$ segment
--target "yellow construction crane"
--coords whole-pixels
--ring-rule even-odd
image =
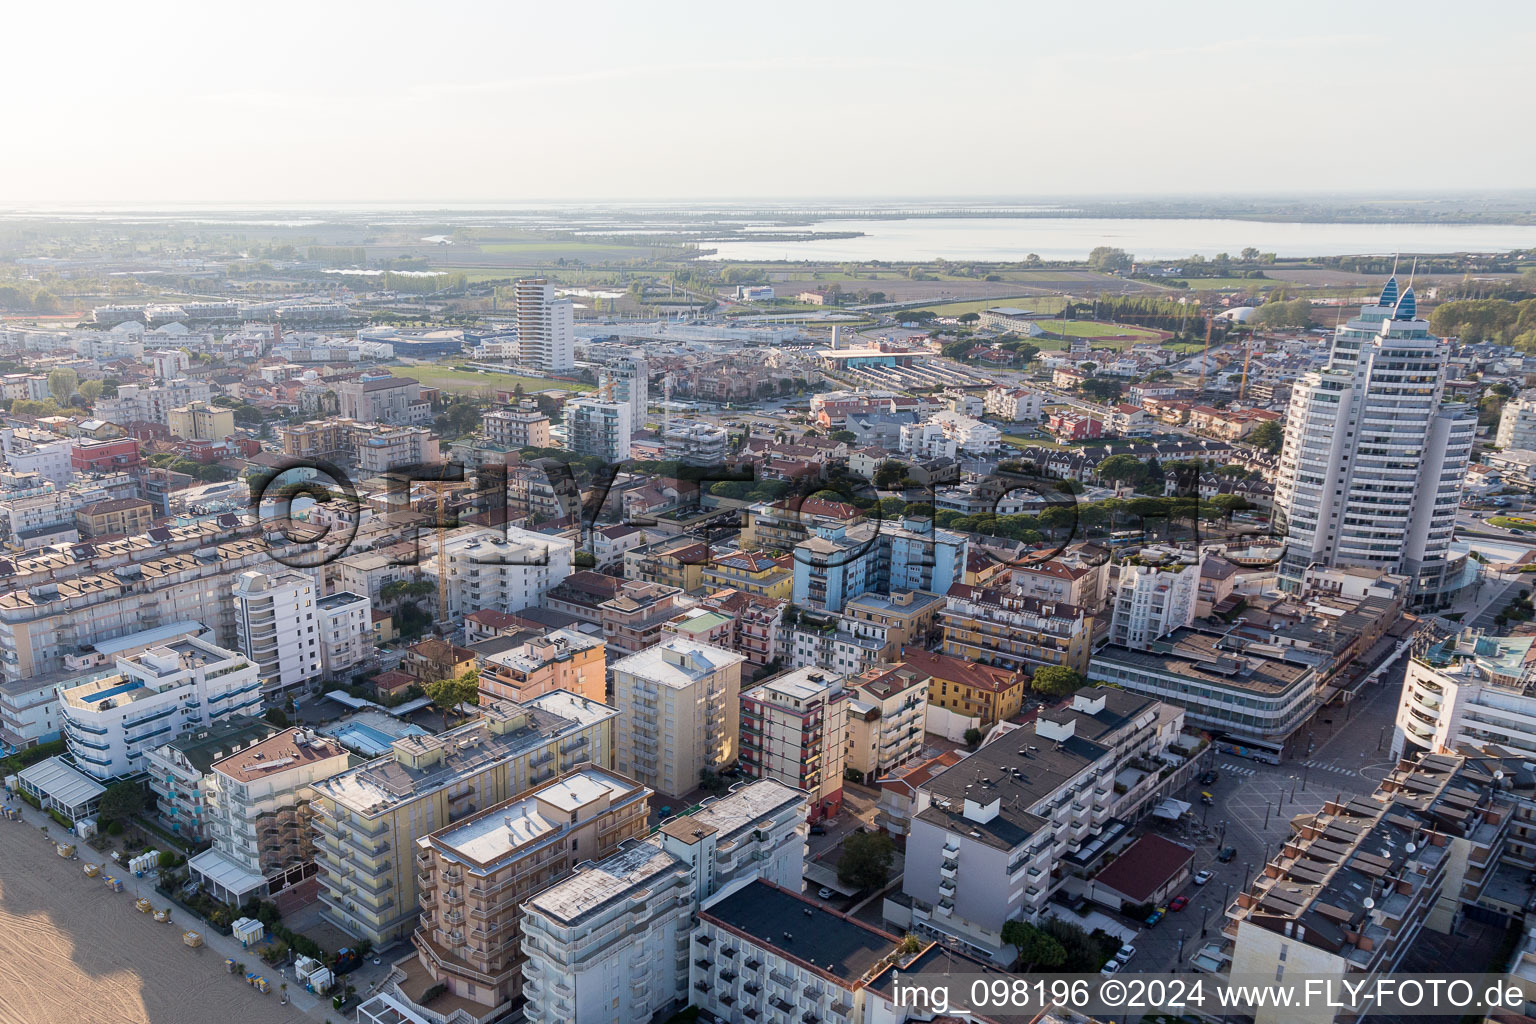
[[[1253,351],[1254,341],[1251,336],[1245,343],[1245,355],[1238,398],[1241,402],[1245,397],[1249,368]]]
[[[445,624],[448,620],[448,571],[446,551],[448,524],[445,507],[445,495],[455,482],[444,480],[419,481],[424,487],[432,490],[436,501],[434,513],[436,524],[438,573],[438,621]]]
[[[1199,392],[1203,394],[1206,384],[1206,376],[1209,363],[1209,354],[1214,322],[1214,317],[1211,312],[1202,310],[1206,318],[1206,330],[1204,348],[1202,357],[1199,387]]]

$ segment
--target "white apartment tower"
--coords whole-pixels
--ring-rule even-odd
[[[274,694],[285,692],[320,676],[322,667],[316,588],[312,576],[292,570],[269,574],[253,570],[239,574],[235,581],[234,590],[238,649],[257,665],[264,692]]]
[[[583,398],[569,401],[565,407],[567,447],[576,454],[600,457],[610,463],[616,464],[629,458],[633,421],[629,405],[622,402]]]
[[[1124,565],[1120,568],[1113,608],[1110,642],[1133,649],[1145,649],[1155,640],[1193,623],[1201,573],[1200,560],[1169,565]]]
[[[1295,385],[1288,413],[1275,497],[1277,520],[1287,541],[1278,579],[1283,590],[1299,590],[1309,565],[1366,567],[1404,574],[1413,581],[1412,603],[1419,608],[1446,606],[1462,584],[1465,557],[1452,557],[1450,545],[1477,417],[1466,405],[1442,403],[1449,343],[1430,334],[1428,321],[1418,318],[1412,287],[1399,294],[1396,277],[1389,279],[1377,302],[1336,330],[1327,367],[1307,374]]]
[[[608,394],[609,399],[630,405],[632,423],[644,423],[648,410],[648,379],[649,371],[647,359],[637,356],[626,356],[600,369],[598,379],[600,392]]]
[[[522,362],[529,367],[551,372],[561,372],[574,368],[574,305],[569,299],[556,299],[554,286],[543,278],[518,279],[515,286],[515,307],[517,332]]]

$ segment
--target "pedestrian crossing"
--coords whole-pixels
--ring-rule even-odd
[[[1222,772],[1240,776],[1250,776],[1256,774],[1256,769],[1246,765],[1241,765],[1233,763],[1224,763],[1222,767]]]
[[[1307,767],[1311,769],[1325,771],[1340,775],[1355,776],[1358,774],[1356,770],[1341,767],[1331,764],[1326,764],[1310,759],[1302,763]]]
[[[1309,759],[1301,763],[1310,770],[1327,772],[1347,776],[1356,776],[1358,771],[1326,763],[1320,762],[1314,759]],[[1250,765],[1228,762],[1223,764],[1221,770],[1225,773],[1244,777],[1256,775],[1259,769]]]

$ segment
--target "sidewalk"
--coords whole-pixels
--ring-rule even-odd
[[[275,1003],[280,1002],[279,985],[286,981],[289,1005],[317,1022],[336,1019],[338,1012],[332,1008],[329,996],[318,996],[305,990],[290,968],[270,967],[259,958],[259,946],[247,949],[231,936],[223,935],[201,918],[194,917],[178,905],[170,904],[173,910],[171,925],[166,930],[178,943],[186,930],[196,931],[203,936],[209,970],[225,973],[224,958],[246,963],[247,972],[265,976],[273,989],[268,997]],[[131,903],[141,897],[149,900],[159,910],[170,902],[154,889],[158,872],[148,872],[143,879],[135,877],[126,864],[113,861],[110,856],[92,848],[46,814],[18,799],[11,802],[12,808],[20,808],[24,823],[49,842],[69,841],[76,844],[78,863],[101,863],[103,875],[110,874],[122,881],[124,890],[121,896]],[[53,855],[53,848],[39,843],[39,854]],[[39,830],[44,824],[49,828],[45,838]]]

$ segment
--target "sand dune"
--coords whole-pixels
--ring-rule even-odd
[[[0,821],[0,1024],[309,1024],[311,1019],[291,1005],[281,1007],[277,993],[262,996],[225,972],[222,956],[212,949],[191,950],[180,941],[187,922],[161,924],[134,909],[132,896],[109,893],[100,881],[84,878],[80,862],[60,859],[34,825]]]

